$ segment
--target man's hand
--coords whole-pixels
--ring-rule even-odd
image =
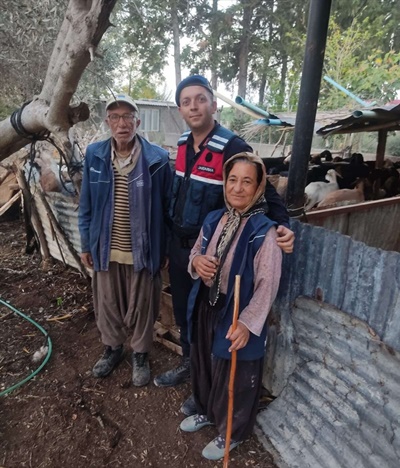
[[[277,229],[277,235],[278,233],[277,242],[278,246],[284,251],[282,252],[289,254],[293,252],[295,236],[293,231],[292,231],[288,228],[282,225],[280,225]]]
[[[250,336],[250,332],[246,326],[242,322],[238,321],[236,330],[232,333],[232,324],[230,327],[226,336],[226,339],[230,339],[232,343],[228,351],[231,352],[234,350],[238,350],[246,346],[248,342]]]
[[[194,269],[195,269],[197,273],[204,282],[208,280],[212,280],[215,276],[217,269],[219,263],[217,258],[212,256],[206,255],[199,255],[193,258],[192,265]]]
[[[93,267],[93,260],[90,252],[84,252],[80,254],[81,259],[84,265],[88,268],[92,269]]]

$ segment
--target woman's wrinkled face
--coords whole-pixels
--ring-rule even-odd
[[[238,211],[241,212],[250,204],[258,188],[257,175],[257,169],[253,163],[240,161],[234,164],[229,174],[228,174],[225,186],[225,195],[229,204]]]

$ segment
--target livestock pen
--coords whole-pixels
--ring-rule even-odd
[[[269,317],[269,328],[263,384],[275,400],[258,415],[257,433],[280,467],[316,468],[340,468],[352,466],[397,468],[400,457],[399,429],[400,401],[400,310],[400,254],[390,250],[397,241],[399,198],[365,203],[357,207],[341,207],[308,214],[308,222],[323,222],[327,229],[293,220],[292,227],[296,235],[295,253],[285,256],[280,290]],[[31,203],[35,217],[34,225],[41,239],[41,251],[80,270],[76,198],[58,193],[45,193],[39,184],[31,180],[28,187],[34,196],[24,202],[26,207]],[[166,330],[175,331],[167,301],[163,301],[160,320],[162,329],[159,335],[164,342],[168,341]],[[383,240],[384,250],[365,245],[370,235],[373,240]],[[339,229],[335,222],[346,227],[347,233],[359,240],[329,229]],[[27,195],[27,183],[23,190]]]

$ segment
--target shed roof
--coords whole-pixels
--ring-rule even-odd
[[[175,108],[179,107],[174,102],[170,101],[164,101],[153,99],[135,99],[136,104],[140,107],[148,106],[153,107],[160,107]]]
[[[350,116],[336,121],[318,129],[316,133],[321,136],[326,136],[336,134],[352,133],[383,130],[389,131],[400,130],[400,100],[394,100],[384,106],[371,109],[363,109],[354,111]]]

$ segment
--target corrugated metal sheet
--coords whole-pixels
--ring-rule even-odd
[[[294,331],[291,316],[292,305],[297,297],[302,296],[317,297],[351,315],[365,321],[375,329],[385,343],[400,351],[400,254],[373,248],[338,233],[295,221],[290,224],[296,235],[294,254],[284,256],[282,276],[278,296],[271,310],[264,383],[273,394],[277,395],[282,391],[287,379],[294,367],[293,352]]]
[[[138,99],[140,100],[135,99],[135,103],[139,106],[139,109],[141,106],[160,107],[176,108],[178,107],[175,102],[171,101],[164,101],[148,99]],[[102,107],[105,108],[105,103],[106,105],[107,100],[100,100],[101,104],[102,102]]]
[[[315,211],[307,213],[307,221],[311,224],[319,226],[351,236],[352,239],[361,241],[370,246],[400,252],[400,197],[395,197],[389,199],[367,202],[357,205],[348,206]]]
[[[78,227],[78,205],[74,197],[67,197],[59,193],[52,192],[45,194],[46,199],[53,213],[69,241],[77,253],[80,252],[80,239]],[[37,190],[31,183],[31,189],[35,203],[44,231],[49,250],[52,257],[73,267],[79,269],[79,265],[64,240],[52,226],[49,216],[38,192],[39,188]]]
[[[258,418],[264,433],[280,456],[278,465],[302,468],[379,468],[397,468],[400,463],[400,359],[400,353],[383,344],[366,323],[325,304],[309,299],[301,298],[296,301],[292,314],[295,334],[297,365],[281,395]]]
[[[140,100],[135,100],[136,104],[140,107],[144,107],[148,106],[153,107],[177,108],[178,107],[175,102],[169,101],[149,100],[144,99]]]
[[[277,460],[280,466],[307,468],[385,467],[390,468],[400,467],[400,397],[399,393],[400,311],[400,254],[373,248],[335,232],[294,221],[292,227],[296,234],[295,253],[285,256],[279,293],[271,312],[264,377],[264,385],[278,398],[257,418],[263,432],[267,435],[280,456]],[[332,312],[332,307],[317,307],[294,305],[299,295],[317,298],[341,310]],[[375,331],[381,341],[373,336]]]

